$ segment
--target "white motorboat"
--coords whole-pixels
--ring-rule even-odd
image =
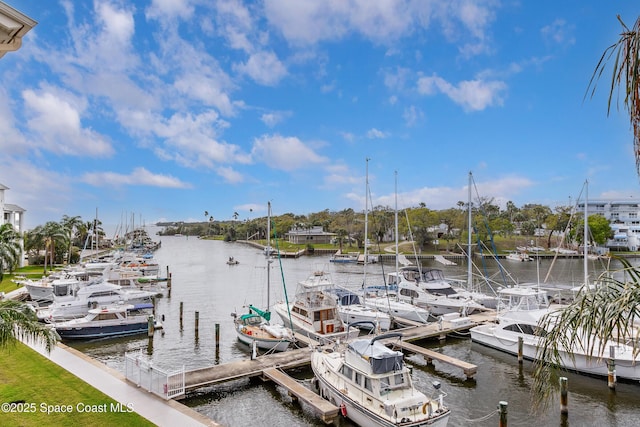
[[[526,252],[517,251],[513,252],[510,252],[506,257],[507,260],[515,261],[520,262],[526,262],[533,261],[533,258]]]
[[[162,324],[155,320],[152,313],[153,305],[148,303],[135,305],[129,304],[116,304],[103,306],[94,309],[90,309],[87,315],[81,318],[60,322],[53,323],[53,326],[62,339],[92,339],[131,335],[149,332],[149,322],[153,322],[153,327],[157,329],[161,328]]]
[[[143,303],[152,301],[154,294],[153,292],[135,289],[124,290],[121,286],[104,281],[75,289],[70,294],[62,296],[54,296],[53,302],[47,307],[37,309],[36,314],[40,320],[48,322],[53,322],[61,320],[68,320],[86,315],[90,309],[109,304],[120,303]]]
[[[337,349],[316,349],[311,356],[311,364],[317,384],[319,394],[325,399],[340,407],[342,414],[360,426],[408,427],[427,426],[443,427],[447,425],[451,410],[444,404],[444,393],[440,392],[436,398],[429,397],[415,387],[412,381],[410,369],[403,362],[403,353],[389,349],[383,342],[402,335],[398,333],[390,333],[372,338],[355,340],[349,343],[344,343]],[[439,390],[440,384],[436,382],[434,386]]]
[[[471,296],[458,293],[445,278],[442,270],[434,268],[428,268],[413,266],[404,266],[397,272],[388,273],[388,283],[398,287],[398,296],[400,300],[428,309],[431,315],[435,317],[452,313],[459,313],[466,315],[485,310],[484,306],[475,301]]]
[[[397,287],[373,286],[367,286],[363,292],[363,304],[368,307],[379,310],[389,315],[392,319],[397,318],[406,319],[415,322],[428,324],[430,313],[428,309],[414,305],[409,302],[399,300],[397,294],[393,289],[397,289]]]
[[[359,333],[359,328],[348,328],[339,315],[336,301],[325,293],[326,289],[333,287],[333,283],[326,272],[316,271],[310,277],[298,283],[294,302],[290,303],[283,301],[274,305],[274,310],[281,318],[286,326],[319,342],[332,341],[343,339],[355,338]]]
[[[358,328],[385,331],[390,330],[391,322],[389,314],[378,309],[366,306],[362,303],[358,294],[343,288],[335,287],[328,288],[325,292],[335,299],[338,304],[338,311],[343,322],[350,324],[358,324]]]
[[[473,328],[470,331],[472,341],[512,354],[517,355],[519,338],[523,339],[523,357],[530,360],[536,360],[541,337],[546,333],[539,325],[540,320],[544,315],[562,310],[562,305],[549,305],[546,291],[532,286],[507,288],[499,291],[500,300],[497,313],[497,323],[480,325]],[[595,349],[602,347],[596,338],[595,345],[587,349],[580,346],[571,349],[561,348],[560,353],[562,364],[565,369],[592,376],[608,377],[607,361],[613,354],[615,363],[615,374],[619,378],[636,381],[640,380],[640,356],[634,350],[633,346],[613,341],[607,342],[604,347],[610,350],[608,354],[594,354]],[[576,331],[567,331],[566,334],[574,334]]]

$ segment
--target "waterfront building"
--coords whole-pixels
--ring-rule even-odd
[[[588,215],[599,214],[608,220],[613,231],[613,237],[607,241],[606,246],[613,250],[621,250],[636,251],[640,250],[640,200],[634,199],[627,200],[589,200],[587,203],[587,211]],[[578,211],[584,211],[584,203],[578,205]]]
[[[0,218],[0,225],[7,224],[5,223],[11,224],[18,233],[22,233],[24,229],[24,214],[26,210],[15,204],[10,204],[5,202],[5,190],[8,190],[9,188],[0,183],[0,212],[3,214]],[[20,256],[19,267],[24,267],[24,257]],[[22,251],[22,238],[20,241]]]
[[[313,226],[309,228],[301,227],[293,227],[286,235],[290,243],[299,244],[321,244],[330,243],[332,239],[336,237],[336,233],[325,232],[322,226]]]

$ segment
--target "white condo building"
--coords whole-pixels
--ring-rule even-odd
[[[607,241],[606,246],[613,250],[621,250],[636,251],[640,250],[640,200],[634,199],[628,200],[589,200],[587,206],[588,215],[599,214],[608,220],[613,231],[613,238]],[[579,204],[578,208],[581,212],[584,208],[584,204]]]

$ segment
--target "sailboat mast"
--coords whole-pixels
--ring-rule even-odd
[[[370,159],[366,157],[366,165],[365,188],[365,213],[364,236],[364,261],[363,263],[364,267],[363,272],[363,286],[367,287],[366,286],[366,270],[368,258],[367,246],[368,234],[368,202],[369,196],[368,189],[369,191],[368,174],[368,163]]]
[[[399,240],[398,233],[398,217],[397,194],[397,171],[394,172],[395,178],[395,212],[394,217],[395,225],[394,223],[395,229],[395,255],[396,253],[395,260],[395,270],[397,275],[399,272],[399,249],[398,238]]]
[[[265,254],[266,261],[267,277],[267,311],[270,307],[270,250],[269,245]],[[270,225],[271,207],[270,202],[268,202],[267,221],[267,243],[269,244],[270,240]]]
[[[588,210],[587,206],[588,202],[588,180],[585,180],[585,190],[584,213],[584,229],[583,248],[584,254],[583,258],[584,280],[584,285],[587,286],[588,284],[588,241]]]
[[[472,274],[471,251],[471,247],[472,217],[472,194],[471,190],[472,182],[472,174],[470,170],[469,174],[468,187],[468,228],[467,251],[467,285],[470,290],[472,287]]]

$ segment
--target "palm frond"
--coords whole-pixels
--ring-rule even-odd
[[[640,350],[637,340],[637,323],[640,319],[640,270],[624,259],[619,259],[623,266],[621,270],[613,273],[607,272],[600,276],[596,290],[581,292],[573,303],[562,309],[545,315],[540,322],[540,326],[548,332],[540,340],[533,376],[534,380],[534,398],[535,406],[543,408],[547,406],[556,390],[558,372],[565,370],[562,362],[561,350],[582,348],[596,360],[609,359],[609,342],[623,342],[633,346],[634,353],[638,354]],[[624,275],[624,280],[617,279],[620,275]]]
[[[19,341],[31,340],[37,343],[43,343],[48,353],[54,347],[59,338],[55,330],[42,323],[38,322],[37,316],[33,310],[25,304],[20,302],[9,300],[4,301],[0,301],[0,348],[5,348]]]

